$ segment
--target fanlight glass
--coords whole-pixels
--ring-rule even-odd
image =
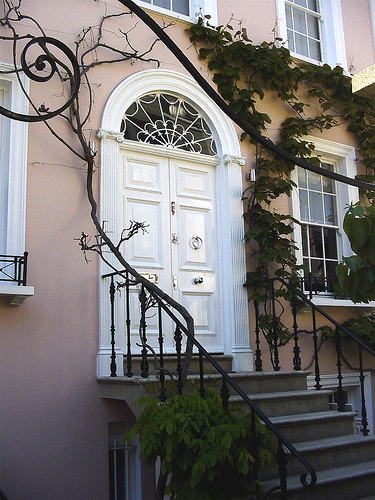
[[[140,142],[209,155],[216,155],[217,151],[213,135],[207,123],[199,112],[191,104],[180,98],[169,94],[161,93],[159,94],[148,94],[136,100],[125,112],[121,126],[121,131],[126,139]]]

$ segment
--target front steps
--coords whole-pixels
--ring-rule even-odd
[[[315,469],[317,473],[317,484],[312,488],[301,487],[300,475],[306,471],[294,457],[289,457],[287,468],[288,476],[287,480],[289,500],[366,500],[375,494],[375,437],[358,434],[355,419],[356,413],[351,411],[340,412],[330,409],[329,397],[332,391],[320,390],[307,390],[307,372],[251,372],[230,374],[235,381],[271,420],[283,434]],[[99,379],[101,396],[105,398],[125,400],[137,416],[140,411],[135,403],[139,396],[148,393],[148,388],[156,388],[157,380],[153,374],[147,379],[136,377],[132,378],[120,377]],[[210,373],[209,368],[205,367],[205,385],[221,388],[221,377]],[[266,490],[278,484],[276,473],[271,472],[261,478]],[[192,388],[198,386],[195,374],[189,376]],[[231,401],[241,403],[230,387]],[[272,498],[279,498],[276,494]]]

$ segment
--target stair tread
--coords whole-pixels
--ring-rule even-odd
[[[297,450],[302,453],[309,451],[320,450],[327,448],[338,448],[348,446],[352,444],[366,443],[367,444],[375,443],[375,436],[364,436],[361,434],[356,434],[352,434],[339,436],[335,437],[331,437],[310,441],[295,443],[294,445]]]
[[[275,400],[280,399],[285,399],[297,397],[315,397],[328,396],[332,394],[332,390],[326,390],[314,391],[307,389],[306,390],[294,391],[279,392],[271,393],[264,393],[248,394],[248,397],[254,401],[266,399],[270,400],[275,399]],[[231,396],[231,401],[241,400],[241,396]]]

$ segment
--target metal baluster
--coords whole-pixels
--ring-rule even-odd
[[[259,460],[258,439],[256,429],[256,417],[255,412],[253,408],[251,408],[251,423],[252,445],[252,454],[254,458],[253,467],[253,481],[257,481],[258,479],[258,466]]]
[[[159,356],[160,376],[160,384],[161,388],[160,395],[160,400],[163,402],[167,400],[165,384],[164,359],[164,355],[163,348],[164,340],[163,336],[162,315],[162,309],[160,304],[158,304],[158,338],[160,354]]]
[[[199,351],[199,370],[200,388],[200,394],[203,399],[205,395],[204,380],[204,376],[203,357],[201,351]]]
[[[127,343],[127,353],[126,357],[127,361],[127,371],[126,375],[130,378],[133,376],[132,367],[132,363],[131,340],[131,330],[130,307],[130,293],[129,274],[130,273],[126,272],[126,298],[125,296],[126,302],[126,321]]]
[[[366,402],[365,398],[364,383],[363,361],[362,358],[362,349],[360,345],[358,343],[359,353],[360,375],[360,379],[361,399],[362,415],[361,422],[362,426],[361,431],[364,436],[367,436],[369,433],[367,415]]]
[[[283,444],[280,438],[278,438],[278,448],[276,452],[276,462],[278,466],[279,475],[280,481],[280,498],[283,500],[288,500],[287,485],[287,480],[286,482],[287,474],[287,456],[283,448]]]
[[[297,312],[297,299],[295,293],[293,289],[293,293],[291,303],[291,307],[293,316],[293,320],[294,344],[293,351],[294,355],[293,360],[293,366],[295,371],[301,371],[301,361],[299,343],[298,345],[299,340],[298,335]]]
[[[225,377],[223,377],[223,379],[220,394],[221,394],[222,402],[223,409],[226,411],[228,410],[229,396],[230,396],[228,386]]]
[[[114,278],[112,274],[111,279],[109,294],[110,292],[110,310],[111,324],[110,328],[111,338],[111,352],[110,375],[112,377],[116,377],[117,375],[116,357],[115,346],[115,309],[114,305],[115,301],[115,289]]]
[[[259,303],[256,299],[254,302],[255,314],[255,319],[256,323],[255,328],[256,340],[255,361],[256,372],[257,371],[262,371],[262,361],[261,357],[260,340],[259,316]]]
[[[178,394],[182,395],[182,389],[183,385],[182,380],[182,365],[181,361],[182,339],[182,335],[180,329],[180,328],[177,324],[175,331],[174,338],[176,346],[177,360],[177,388]]]
[[[147,334],[146,311],[146,304],[147,298],[145,290],[143,284],[139,295],[139,299],[141,307],[140,331],[142,344],[142,349],[141,354],[142,358],[141,363],[141,378],[147,378],[149,373],[149,368],[148,364],[146,342],[147,344]]]
[[[23,273],[22,278],[22,285],[25,286],[26,286],[27,274],[27,267],[28,257],[28,253],[26,250],[23,255],[24,255]]]
[[[339,412],[345,412],[345,401],[342,383],[343,375],[342,377],[341,347],[341,335],[338,327],[336,327],[335,336],[335,343],[337,355],[337,361],[336,365],[338,369],[338,399],[337,403]]]
[[[318,355],[318,340],[317,336],[316,319],[316,313],[315,308],[312,309],[313,331],[314,352],[315,370],[315,386],[316,390],[320,390],[322,387],[320,383],[320,371]]]
[[[272,304],[273,326],[273,331],[274,353],[274,371],[280,371],[279,359],[278,348],[277,342],[278,342],[277,330],[276,309],[275,298],[275,294],[274,281],[272,281],[271,298]]]

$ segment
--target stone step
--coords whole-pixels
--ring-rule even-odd
[[[228,373],[232,373],[232,365],[233,357],[229,355],[215,354],[213,356],[216,362]],[[176,373],[177,360],[177,356],[175,355],[164,354],[164,367],[173,373]],[[137,355],[132,357],[132,372],[134,376],[141,376],[141,364],[142,360],[141,356]],[[197,355],[193,354],[189,369],[189,373],[199,373],[199,360]],[[158,371],[155,367],[155,357],[148,355],[147,359],[149,367],[149,375],[155,375]],[[203,358],[203,369],[206,374],[211,374],[214,370],[210,362]],[[123,356],[123,367],[124,373],[127,373],[127,361],[126,356]],[[158,365],[159,367],[159,358],[158,360]]]
[[[287,414],[291,415],[303,413],[308,413],[328,411],[330,409],[329,404],[329,397],[333,392],[329,390],[322,390],[318,391],[312,390],[305,390],[301,391],[294,391],[258,394],[249,397],[268,417],[281,416]],[[243,407],[247,407],[240,396],[232,396],[231,401],[238,404]]]
[[[352,434],[357,432],[354,422],[356,412],[346,412],[324,411],[322,412],[317,412],[294,415],[286,415],[274,417],[270,419],[287,439],[293,443],[309,441],[326,438],[327,436],[334,437]]]
[[[375,489],[375,460],[372,461],[346,466],[337,467],[318,472],[316,485],[311,488],[305,488],[301,486],[300,475],[291,476],[287,478],[288,492],[288,496],[289,500],[358,500],[374,493]],[[275,480],[263,481],[263,486],[266,491],[279,483]],[[269,497],[277,499],[277,495]]]
[[[337,467],[375,460],[375,436],[363,436],[360,434],[350,434],[345,436],[329,437],[323,439],[299,443],[295,443],[295,448],[300,452],[304,459],[312,465],[317,472],[331,468],[333,464]],[[305,469],[301,463],[294,457],[291,454],[288,459],[287,467],[288,475],[292,475],[304,473]],[[272,475],[268,474],[266,477],[270,478]]]

